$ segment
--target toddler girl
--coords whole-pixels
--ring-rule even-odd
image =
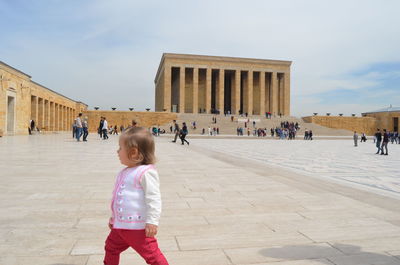
[[[126,166],[118,175],[116,181],[111,203],[112,215],[109,222],[110,233],[105,243],[105,253],[104,264],[109,265],[118,265],[119,261],[120,253],[131,247],[143,257],[147,264],[158,265],[168,265],[168,263],[158,247],[157,241],[154,237],[157,233],[158,224],[161,212],[161,199],[159,187],[159,179],[158,174],[153,164],[155,163],[155,145],[152,135],[145,128],[139,127],[131,127],[123,132],[119,139],[119,144],[118,155],[121,163]]]

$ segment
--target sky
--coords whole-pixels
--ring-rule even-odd
[[[292,61],[291,74],[291,115],[296,116],[308,116],[315,112],[347,115],[380,109],[391,105],[400,107],[400,1],[394,0],[377,1],[367,0],[273,0],[200,0],[146,0],[0,0],[0,60],[32,76],[32,80],[75,100],[88,104],[90,109],[96,106],[106,110],[115,107],[119,110],[127,110],[132,107],[139,111],[148,108],[154,109],[155,95],[154,78],[163,53],[178,53],[283,60]]]

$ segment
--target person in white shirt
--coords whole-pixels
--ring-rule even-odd
[[[105,251],[104,264],[113,265],[119,264],[120,253],[131,247],[143,257],[147,264],[156,265],[168,265],[168,262],[160,250],[155,236],[157,233],[161,211],[161,199],[158,173],[154,166],[155,160],[155,146],[153,137],[149,131],[142,127],[131,127],[124,131],[119,138],[119,145],[118,154],[121,164],[127,166],[117,176],[111,203],[112,217],[110,217],[108,226],[111,230],[105,242]]]
[[[106,118],[107,117],[103,117],[103,128],[102,126],[103,140],[104,140],[109,138],[107,134],[108,132],[108,124]]]
[[[81,137],[83,133],[83,129],[81,117],[82,117],[82,113],[79,113],[79,114],[75,121],[76,129],[76,136],[75,134],[77,141],[80,141],[80,137]]]

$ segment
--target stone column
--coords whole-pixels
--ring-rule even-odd
[[[31,101],[31,119],[34,120],[35,124],[35,126],[38,126],[38,97],[36,96],[32,96]]]
[[[171,112],[171,66],[167,65],[165,65],[164,68],[164,89],[163,94],[164,96],[163,109],[166,109],[167,112]]]
[[[260,74],[259,83],[260,81],[260,99],[259,97],[260,105],[260,115],[265,115],[265,81],[265,72],[261,71]]]
[[[284,74],[284,115],[286,116],[290,116],[290,72],[288,72]]]
[[[71,108],[68,107],[67,110],[67,129],[66,129],[67,131],[72,130],[72,119],[71,112]]]
[[[62,105],[59,105],[59,131],[62,131],[63,129],[63,120],[62,109]]]
[[[199,74],[199,70],[198,68],[194,68],[193,71],[193,113],[198,113],[198,88]]]
[[[69,123],[70,123],[69,120],[69,107],[65,107],[65,118],[66,116],[65,123],[65,130],[68,131],[69,131],[70,126],[71,127]]]
[[[68,125],[68,116],[67,109],[68,109],[65,105],[64,107],[64,131],[67,131]]]
[[[220,112],[220,114],[224,114],[224,78],[225,76],[224,69],[219,69],[219,73],[217,95],[217,108]]]
[[[69,122],[68,111],[68,107],[65,107],[65,114],[66,114],[65,118],[66,116],[65,121],[65,131],[68,131],[69,127]]]
[[[67,107],[65,106],[63,106],[63,112],[64,116],[63,114],[64,119],[63,117],[64,122],[63,123],[63,131],[66,131],[67,129],[67,119],[68,121],[67,116]]]
[[[244,111],[246,112],[250,115],[254,114],[253,113],[253,71],[249,70],[248,72],[247,89],[247,109]]]
[[[54,129],[52,130],[57,131],[58,131],[58,124],[59,120],[58,111],[58,103],[55,103],[54,101]]]
[[[49,100],[49,130],[52,131],[54,130],[54,103]]]
[[[211,68],[207,68],[206,73],[206,101],[205,103],[206,113],[210,113],[211,107],[211,88],[212,74],[212,70]]]
[[[284,110],[284,80],[283,75],[282,73],[278,73],[278,100],[279,104],[278,109],[278,114],[282,114],[283,116]]]
[[[44,121],[44,99],[42,98],[38,98],[38,120],[37,125],[41,131],[45,126]]]
[[[62,107],[63,112],[62,110],[63,120],[63,131],[66,131],[67,129],[67,113],[66,108],[67,107],[63,106]]]
[[[50,119],[49,106],[49,102],[50,101],[46,100],[44,102],[44,126],[46,127],[46,131],[50,131],[50,125],[49,121]]]
[[[60,131],[63,131],[64,129],[64,121],[65,123],[64,116],[64,108],[61,104],[60,107]]]
[[[59,112],[59,123],[58,127],[59,129],[57,130],[62,131],[62,126],[63,122],[62,117],[63,119],[62,112],[62,105],[59,104],[59,108],[58,106]]]
[[[241,83],[240,85],[241,79],[241,72],[240,70],[236,70],[235,72],[235,76],[233,94],[233,102],[232,106],[233,114],[239,114],[240,106],[240,89]]]
[[[53,116],[53,123],[52,130],[55,131],[57,130],[57,116],[56,114],[57,110],[56,105],[57,105],[54,101],[53,103],[53,108],[52,112]]]
[[[179,113],[184,113],[185,111],[185,67],[181,66],[183,67],[180,67],[180,72],[179,79],[180,77],[179,84]]]
[[[272,72],[271,75],[271,96],[270,100],[271,112],[273,115],[278,115],[278,99],[279,101],[278,94],[278,87],[277,76],[277,72]]]

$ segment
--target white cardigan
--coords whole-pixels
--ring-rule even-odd
[[[117,178],[114,190],[111,204],[112,212],[112,220],[113,228],[120,229],[130,229],[139,230],[145,228],[146,223],[158,225],[161,213],[161,198],[159,184],[159,177],[157,172],[153,165],[143,165],[132,168],[126,168],[120,172]]]

